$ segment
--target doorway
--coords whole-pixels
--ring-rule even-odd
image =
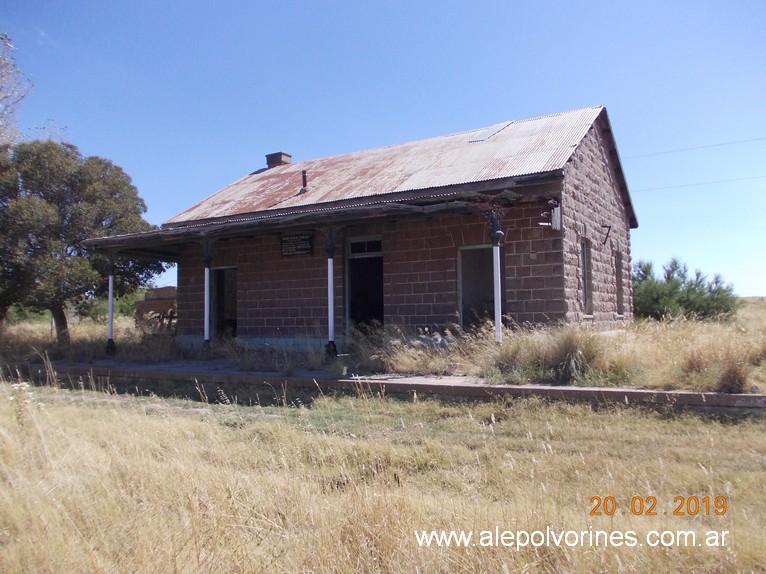
[[[218,338],[233,338],[237,336],[237,293],[236,268],[219,268],[212,270],[211,309],[211,318],[213,334]]]
[[[347,252],[347,282],[348,304],[347,313],[349,324],[383,324],[384,315],[383,292],[383,269],[382,242],[380,238],[361,238],[349,240]]]
[[[493,253],[491,244],[460,248],[459,252],[460,292],[460,314],[463,328],[467,328],[478,325],[494,318]]]

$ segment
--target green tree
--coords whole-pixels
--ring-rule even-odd
[[[82,157],[75,145],[43,141],[32,141],[0,149],[0,223],[3,239],[0,243],[0,323],[4,318],[10,303],[21,303],[33,309],[49,309],[53,317],[59,342],[69,343],[66,307],[80,298],[102,295],[107,287],[106,278],[110,262],[106,256],[88,253],[82,244],[86,238],[154,230],[142,217],[146,207],[126,172],[108,160],[98,157]],[[125,294],[145,283],[165,268],[163,263],[118,258],[115,262],[115,289],[117,295]]]
[[[716,273],[710,281],[700,270],[696,271],[693,277],[689,275],[687,266],[674,258],[663,267],[662,279],[657,279],[651,262],[639,261],[633,266],[634,312],[636,316],[658,319],[683,316],[702,319],[732,316],[738,307],[732,284],[726,284],[721,276]]]

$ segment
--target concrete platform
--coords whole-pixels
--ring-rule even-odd
[[[476,377],[448,376],[437,377],[380,375],[342,378],[332,378],[321,372],[298,372],[288,375],[271,372],[238,371],[225,361],[190,361],[145,365],[114,360],[87,364],[54,364],[53,368],[60,383],[77,388],[111,388],[118,392],[182,397],[197,400],[206,397],[212,402],[223,393],[229,400],[244,404],[288,404],[293,401],[305,402],[320,394],[367,392],[411,399],[415,397],[444,399],[489,400],[499,397],[525,397],[536,396],[546,400],[598,404],[621,404],[676,409],[691,409],[734,416],[766,414],[766,394],[731,394],[614,388],[534,385],[491,385]],[[44,380],[51,375],[41,366],[30,366],[30,375],[36,380]]]

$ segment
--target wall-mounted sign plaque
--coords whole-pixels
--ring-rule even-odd
[[[281,248],[282,256],[290,256],[313,255],[313,236],[310,234],[297,234],[295,235],[283,235],[281,238]]]

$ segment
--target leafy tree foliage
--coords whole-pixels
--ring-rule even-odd
[[[699,269],[691,277],[686,265],[674,258],[663,267],[662,278],[656,278],[652,262],[640,261],[633,266],[633,288],[634,312],[636,316],[660,319],[667,317],[711,318],[730,317],[736,312],[737,301],[731,284],[726,284],[721,276],[716,273],[710,281]]]
[[[34,309],[48,309],[54,318],[59,342],[69,343],[65,307],[83,297],[92,297],[105,293],[109,262],[105,255],[89,254],[82,245],[86,238],[152,230],[154,228],[141,217],[147,208],[126,173],[108,160],[98,157],[82,157],[75,145],[43,141],[34,141],[0,148],[0,227],[2,231],[0,242],[0,323],[10,304],[20,303]],[[130,292],[165,269],[162,263],[118,258],[115,262],[115,289],[118,296]]]

